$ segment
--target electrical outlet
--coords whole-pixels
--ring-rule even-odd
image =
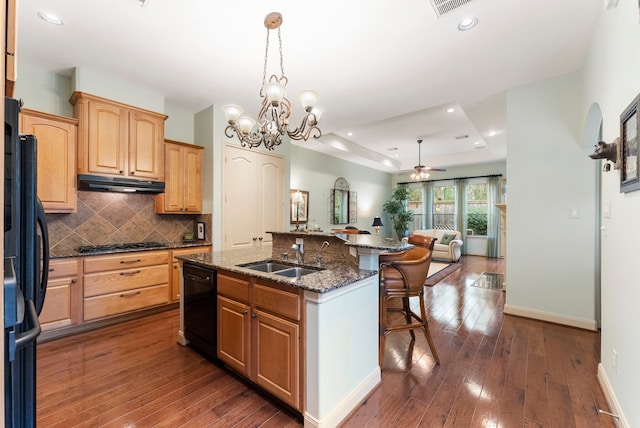
[[[303,238],[296,238],[296,244],[298,244],[299,245],[304,243],[303,240]]]
[[[616,374],[618,373],[617,360],[617,352],[614,347],[614,349],[612,349],[612,364],[614,371],[615,375]]]

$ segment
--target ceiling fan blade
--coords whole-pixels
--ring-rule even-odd
[[[423,169],[427,171],[444,172],[448,170],[442,168],[424,167]]]

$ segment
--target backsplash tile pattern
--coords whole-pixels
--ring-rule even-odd
[[[155,213],[155,199],[154,195],[99,192],[78,191],[78,212],[73,214],[47,214],[51,254],[68,254],[78,247],[84,245],[109,244],[146,241],[181,242],[184,232],[195,232],[195,221],[205,221],[206,239],[211,243],[211,215],[190,215],[186,214],[174,215],[159,215]]]

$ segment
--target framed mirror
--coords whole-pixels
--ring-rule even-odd
[[[346,224],[357,221],[356,215],[357,211],[357,201],[355,192],[350,192],[349,188],[349,184],[346,179],[340,177],[335,182],[334,187],[331,191],[331,224]]]

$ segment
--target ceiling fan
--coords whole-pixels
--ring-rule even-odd
[[[427,167],[421,164],[421,147],[422,139],[418,139],[419,153],[419,164],[414,167],[415,172],[411,174],[410,178],[415,181],[423,181],[429,178],[429,171],[443,172],[447,169]]]

